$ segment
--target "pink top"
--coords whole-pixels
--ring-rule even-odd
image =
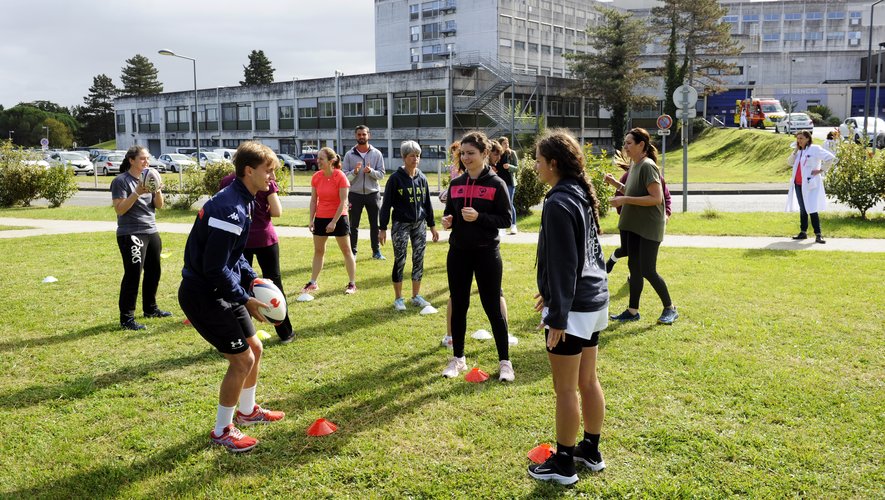
[[[345,187],[349,188],[350,184],[344,173],[339,169],[333,169],[332,177],[326,177],[325,173],[321,170],[315,173],[311,179],[311,186],[316,189],[317,197],[317,206],[315,217],[320,218],[334,218],[341,200],[339,189]],[[342,212],[342,216],[347,216],[346,210]]]
[[[256,195],[252,211],[252,220],[246,246],[248,249],[268,247],[278,242],[278,237],[271,220],[268,198],[270,194],[279,193],[279,187],[275,181],[271,181],[269,192],[259,191]],[[236,174],[230,174],[224,177],[220,183],[220,188],[223,189],[233,182]]]

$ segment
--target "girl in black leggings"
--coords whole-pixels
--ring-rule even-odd
[[[611,316],[614,321],[634,321],[640,319],[639,306],[644,280],[648,280],[660,297],[664,308],[658,320],[659,324],[672,324],[679,316],[672,302],[666,283],[656,270],[658,249],[663,239],[665,223],[665,209],[662,182],[659,170],[656,164],[656,149],[651,143],[648,132],[641,128],[634,128],[627,133],[624,142],[624,150],[632,162],[625,186],[625,196],[616,196],[610,201],[613,207],[622,207],[618,226],[621,233],[621,240],[627,251],[630,274],[630,299],[628,309],[620,314]]]
[[[482,305],[491,325],[499,357],[499,380],[513,381],[514,373],[509,357],[507,322],[500,306],[502,263],[499,250],[499,228],[509,228],[511,220],[511,206],[506,185],[486,164],[490,143],[482,132],[470,132],[461,139],[460,158],[466,172],[451,182],[442,225],[452,230],[449,240],[450,247],[447,259],[447,271],[452,308],[451,323],[453,346],[453,354],[443,372],[443,377],[452,378],[467,369],[464,347],[466,331],[466,318],[469,306],[471,282],[475,275]]]

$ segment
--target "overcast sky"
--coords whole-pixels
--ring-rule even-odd
[[[238,85],[251,50],[263,50],[272,63],[275,81],[331,76],[337,68],[348,75],[374,72],[374,0],[212,0],[154,0],[138,2],[115,0],[0,0],[0,104],[8,108],[20,102],[47,100],[66,106],[82,104],[95,75],[106,74],[120,87],[120,74],[126,60],[141,53],[154,63],[165,91],[193,90],[192,62],[182,59],[158,55],[157,50],[166,49],[197,59],[197,83],[200,88]]]

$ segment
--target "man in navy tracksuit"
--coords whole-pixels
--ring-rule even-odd
[[[251,450],[257,443],[256,439],[246,436],[233,425],[233,416],[238,402],[237,423],[244,426],[281,420],[284,412],[266,410],[254,402],[263,343],[256,337],[251,318],[266,321],[258,308],[267,306],[250,295],[251,282],[258,277],[242,255],[248,237],[252,203],[258,191],[268,191],[270,181],[275,180],[275,169],[279,164],[275,153],[265,145],[252,141],[241,144],[234,158],[236,179],[208,201],[199,212],[186,244],[179,296],[180,306],[196,330],[228,360],[229,366],[221,385],[215,428],[210,434],[211,442],[223,446],[233,453]]]

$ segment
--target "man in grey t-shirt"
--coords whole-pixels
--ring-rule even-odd
[[[365,208],[369,218],[370,238],[374,259],[385,261],[385,257],[381,254],[378,239],[378,218],[381,201],[379,182],[385,176],[385,169],[383,155],[368,143],[370,136],[369,128],[364,125],[359,125],[355,130],[357,145],[344,154],[342,169],[351,184],[348,196],[350,204],[349,214],[351,246],[353,254],[357,254],[358,231],[363,208]]]

